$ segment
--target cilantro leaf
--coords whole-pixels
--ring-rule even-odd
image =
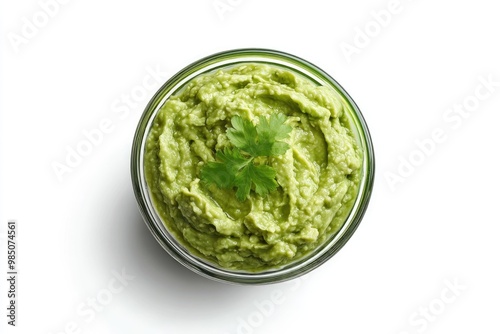
[[[236,196],[239,201],[243,201],[247,198],[250,193],[252,183],[252,179],[249,174],[249,170],[253,164],[249,164],[241,171],[235,176],[234,185],[237,187]]]
[[[221,162],[209,162],[201,169],[201,179],[207,184],[215,184],[221,188],[229,188],[233,187],[237,171],[243,167],[251,161],[243,157],[238,150],[225,149],[224,151],[217,151],[216,156]]]
[[[277,156],[285,153],[290,147],[288,143],[280,141],[287,138],[292,128],[285,124],[286,116],[282,114],[271,114],[269,120],[262,116],[259,119],[259,124],[255,126],[251,121],[238,116],[232,117],[231,122],[233,128],[228,129],[226,134],[231,143],[237,149],[226,149],[216,152],[216,161],[207,163],[202,167],[200,177],[203,183],[216,185],[220,188],[231,188],[236,187],[236,196],[239,201],[244,201],[249,195],[253,187],[256,193],[263,197],[278,187],[276,180],[276,171],[270,166],[263,164],[254,164],[254,158],[259,157]]]
[[[289,149],[289,145],[287,143],[279,141],[287,138],[289,133],[292,129],[291,126],[284,124],[286,120],[286,116],[282,114],[271,114],[269,121],[264,117],[262,115],[259,119],[259,123],[256,128],[259,140],[259,145],[265,150],[266,156],[276,156],[284,154]]]
[[[257,135],[257,131],[255,127],[251,121],[243,118],[239,116],[232,116],[231,123],[234,129],[228,129],[226,134],[231,143],[236,147],[248,153],[253,156],[258,156],[256,150],[257,142],[256,144]]]
[[[241,155],[241,153],[237,150],[225,148],[224,151],[217,151],[216,156],[221,162],[226,164],[231,167],[232,170],[236,170],[241,168],[248,164],[249,163],[248,159],[247,159]]]
[[[227,129],[227,135],[230,141],[233,145],[254,157],[263,156],[277,156],[283,154],[289,149],[289,145],[279,140],[287,139],[289,132],[293,129],[288,125],[284,124],[286,120],[286,116],[282,114],[272,114],[268,120],[263,116],[259,117],[259,124],[256,126],[249,120],[244,119],[239,116],[232,117],[231,122],[233,129]]]
[[[276,171],[272,167],[265,165],[248,164],[235,176],[235,186],[237,187],[237,191],[236,195],[239,200],[242,201],[249,195],[252,182],[255,186],[255,191],[262,197],[266,196],[270,191],[274,191],[278,185],[275,179]]]

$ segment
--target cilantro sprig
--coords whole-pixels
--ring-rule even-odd
[[[231,117],[232,128],[227,130],[227,136],[234,148],[227,148],[216,152],[216,161],[205,164],[201,170],[201,180],[208,185],[214,184],[220,188],[237,188],[236,196],[239,201],[245,201],[253,188],[257,194],[263,197],[276,189],[278,185],[275,179],[277,170],[268,165],[256,163],[255,158],[262,157],[278,156],[285,153],[290,147],[288,143],[281,141],[287,138],[292,128],[285,124],[286,116],[282,114],[272,114],[268,120],[264,116],[259,117],[259,124],[255,125],[249,120],[238,116]]]

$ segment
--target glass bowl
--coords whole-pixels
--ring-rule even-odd
[[[131,158],[131,174],[134,191],[143,218],[154,237],[171,256],[186,267],[203,276],[228,283],[243,284],[265,284],[285,281],[307,273],[321,265],[339,251],[352,235],[363,218],[371,195],[374,179],[375,164],[373,147],[368,128],[358,107],[344,89],[331,77],[321,69],[307,61],[293,55],[278,51],[265,49],[239,49],[218,53],[199,60],[186,67],[169,79],[153,97],[147,106],[139,122],[133,142]],[[244,63],[262,63],[284,68],[309,79],[315,84],[328,87],[336,91],[343,101],[345,110],[348,114],[351,129],[363,155],[359,188],[352,209],[340,229],[315,249],[300,259],[281,267],[259,272],[227,269],[194,254],[173,236],[163,222],[154,206],[150,190],[146,181],[144,164],[145,144],[154,119],[161,107],[169,97],[180,90],[195,77],[222,68],[232,67]]]

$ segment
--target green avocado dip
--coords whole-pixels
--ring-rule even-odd
[[[321,86],[288,69],[257,63],[245,63],[211,72],[194,78],[164,103],[153,121],[146,143],[144,161],[145,176],[156,211],[173,237],[193,255],[225,269],[258,272],[280,268],[309,254],[320,246],[341,228],[352,208],[357,195],[361,177],[362,153],[352,129],[350,119],[350,107],[338,93],[331,88]],[[290,131],[285,139],[288,149],[281,155],[256,158],[254,163],[268,166],[275,171],[276,188],[265,196],[258,194],[254,187],[242,201],[237,197],[235,188],[222,188],[202,181],[199,176],[203,167],[217,159],[217,152],[233,148],[227,134],[232,125],[231,120],[236,116],[256,124],[277,114],[284,115],[285,123]]]

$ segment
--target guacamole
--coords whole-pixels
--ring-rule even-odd
[[[349,214],[357,195],[361,177],[362,153],[350,124],[350,107],[338,93],[331,88],[321,86],[293,71],[273,65],[257,63],[245,63],[204,74],[192,79],[162,105],[151,126],[146,143],[144,159],[145,176],[155,208],[172,236],[193,255],[226,269],[256,272],[279,268],[308,255],[340,229]],[[293,128],[285,140],[290,147],[284,154],[265,158],[263,162],[275,169],[278,188],[262,197],[253,190],[243,202],[236,198],[235,189],[223,189],[200,181],[200,170],[209,162],[215,161],[217,151],[232,147],[226,132],[231,126],[231,118],[237,115],[256,124],[261,116],[268,118],[275,113],[286,115],[286,124]]]

